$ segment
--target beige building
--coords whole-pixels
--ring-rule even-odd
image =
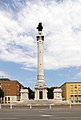
[[[62,85],[61,86],[62,92],[62,96],[64,100],[70,101],[71,99],[71,102],[81,102],[81,82],[67,82]]]
[[[20,92],[21,88],[24,88],[24,86],[17,81],[12,81],[9,79],[5,78],[1,78],[0,81],[0,88],[3,90],[4,94],[4,98],[2,99],[2,103],[11,103],[17,101],[21,100],[20,99]]]

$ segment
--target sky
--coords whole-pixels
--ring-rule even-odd
[[[34,87],[37,81],[37,44],[36,37],[38,33],[37,29],[35,28],[37,27],[39,22],[42,22],[43,26],[44,44],[44,76],[47,87],[61,86],[63,83],[68,82],[81,82],[81,0],[38,0],[40,1],[34,0],[0,0],[0,78],[8,78],[12,80],[17,80],[25,86],[34,89]]]

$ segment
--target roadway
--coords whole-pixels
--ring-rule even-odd
[[[10,109],[12,110],[8,109],[1,109],[0,112],[0,120],[81,120],[81,107],[71,108],[73,109],[67,108],[63,108],[55,107],[57,108],[49,109]]]

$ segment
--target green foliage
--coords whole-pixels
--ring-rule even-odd
[[[48,90],[47,95],[48,99],[53,99],[53,93],[54,87],[50,87],[52,88],[47,88],[47,92]],[[34,91],[32,90],[28,87],[29,95],[29,99],[34,99]]]
[[[0,87],[0,98],[4,97],[4,93],[2,89]]]
[[[48,99],[53,99],[53,93],[54,87],[50,87],[52,88],[47,88],[48,92],[47,95]]]
[[[28,87],[29,95],[29,99],[34,99],[34,91],[32,90]]]

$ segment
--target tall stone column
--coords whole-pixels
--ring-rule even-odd
[[[38,31],[37,42],[37,46],[38,54],[37,52],[38,62],[38,67],[37,71],[38,69],[37,74],[37,82],[35,86],[35,100],[44,99],[42,100],[47,100],[47,86],[45,84],[44,75],[44,71],[43,58],[43,52],[44,54],[43,50],[44,38],[42,31],[43,27],[42,28],[42,23],[39,23],[38,28],[37,26]]]

